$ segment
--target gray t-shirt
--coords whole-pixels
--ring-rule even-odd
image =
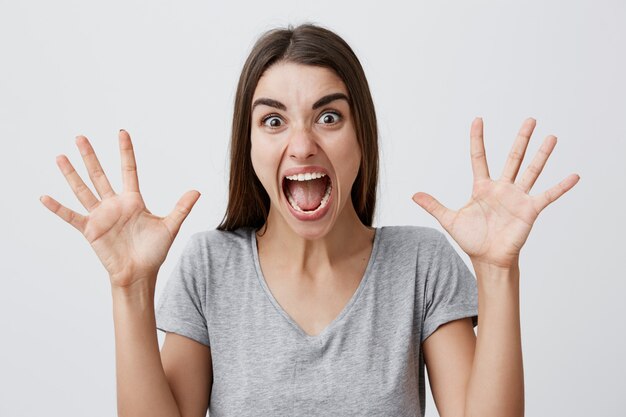
[[[310,336],[284,311],[273,296],[263,277],[259,262],[254,228],[242,228],[232,232],[206,230],[192,235],[163,290],[156,307],[156,328],[162,331],[177,333],[211,347],[213,380],[209,411],[210,417],[279,416],[424,416],[425,408],[424,364],[421,343],[443,323],[470,316],[477,326],[478,297],[476,280],[444,234],[433,228],[417,226],[388,226],[376,228],[372,253],[364,275],[356,291],[338,316],[318,335]]]

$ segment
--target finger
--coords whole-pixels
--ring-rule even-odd
[[[139,192],[138,179],[134,151],[130,136],[125,130],[120,129],[119,134],[119,142],[121,158],[121,163],[123,183],[123,190],[126,192]]]
[[[556,136],[551,135],[546,138],[530,164],[524,172],[521,178],[516,185],[522,190],[528,194],[543,169],[547,161],[557,142]]]
[[[426,193],[419,192],[414,194],[412,198],[416,203],[434,217],[435,217],[440,224],[448,231],[455,213],[444,206],[434,197]]]
[[[70,162],[68,158],[64,155],[59,155],[56,159],[57,166],[59,167],[74,193],[83,206],[90,212],[94,207],[98,205],[99,201],[83,181]]]
[[[173,237],[176,236],[182,223],[186,218],[190,212],[193,206],[200,196],[199,191],[189,191],[180,198],[175,207],[169,215],[163,219]]]
[[[45,195],[40,197],[40,201],[44,204],[44,206],[57,215],[65,221],[70,224],[82,233],[84,231],[87,218],[74,211],[63,206],[50,196]]]
[[[517,175],[527,147],[531,135],[536,125],[536,120],[532,118],[528,118],[523,123],[514,142],[510,152],[501,177],[501,180],[511,183],[513,183]]]
[[[115,194],[107,178],[91,145],[85,136],[80,135],[76,137],[76,142],[88,171],[88,173],[98,193],[101,198],[111,197]]]
[[[574,186],[580,179],[580,176],[577,174],[571,174],[558,184],[549,189],[543,193],[539,195],[534,197],[535,201],[535,206],[538,213],[542,211],[546,207],[550,204],[555,201]]]
[[[489,173],[484,145],[483,134],[483,123],[482,118],[474,118],[471,128],[470,135],[470,149],[472,168],[474,179],[474,181],[490,178]]]

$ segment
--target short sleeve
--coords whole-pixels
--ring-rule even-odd
[[[425,292],[425,310],[421,341],[422,343],[441,325],[454,320],[471,317],[474,328],[478,323],[478,292],[476,279],[462,259],[443,233],[439,232],[440,241],[432,259],[432,263],[427,274]]]
[[[172,332],[185,336],[210,347],[207,322],[205,315],[205,306],[208,269],[200,237],[196,234],[191,236],[184,249],[159,298],[155,312],[156,324],[157,329],[166,332]]]

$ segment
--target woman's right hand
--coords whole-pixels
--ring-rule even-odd
[[[88,171],[91,180],[101,199],[96,197],[79,176],[65,155],[57,155],[56,162],[77,197],[89,214],[84,216],[65,207],[49,196],[45,195],[40,199],[45,206],[83,234],[94,250],[109,274],[112,286],[121,288],[131,286],[140,280],[149,279],[156,280],[156,276],[183,222],[200,195],[199,191],[189,191],[182,196],[170,214],[165,217],[154,216],[146,207],[139,189],[135,158],[130,136],[126,131],[120,129],[119,138],[123,184],[123,193],[116,194],[108,180],[89,141],[83,136],[77,136],[76,142]]]

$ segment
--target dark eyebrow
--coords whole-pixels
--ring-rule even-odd
[[[312,109],[314,110],[327,104],[333,101],[340,99],[344,100],[350,104],[350,100],[345,94],[341,93],[335,93],[324,96],[317,101],[313,104]],[[257,105],[264,105],[276,108],[282,110],[286,111],[287,110],[286,106],[282,103],[276,100],[268,98],[260,98],[255,100],[252,107],[252,112]]]
[[[336,100],[341,99],[345,100],[348,104],[350,104],[350,100],[345,94],[341,93],[334,93],[325,96],[321,98],[316,102],[313,104],[312,109],[314,110]]]

